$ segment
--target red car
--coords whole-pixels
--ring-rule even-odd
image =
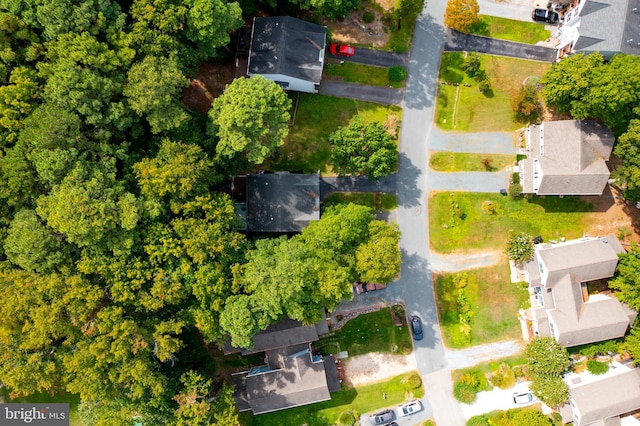
[[[329,48],[330,53],[334,55],[340,56],[351,57],[354,55],[354,47],[345,45],[331,44]]]

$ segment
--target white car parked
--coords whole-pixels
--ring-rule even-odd
[[[514,403],[519,405],[524,404],[528,404],[534,402],[536,399],[534,395],[533,395],[531,391],[523,391],[521,392],[514,392],[513,395],[513,399]]]
[[[402,405],[397,407],[396,410],[398,414],[398,416],[402,417],[410,415],[422,410],[422,405],[420,401],[416,400]]]

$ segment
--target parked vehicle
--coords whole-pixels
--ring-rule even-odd
[[[355,51],[354,47],[352,46],[335,44],[331,44],[329,48],[330,53],[334,55],[340,56],[351,57],[354,55]]]
[[[367,283],[356,282],[354,285],[354,289],[357,294],[361,294],[363,293],[385,289],[387,286],[383,284]]]
[[[420,401],[416,400],[411,402],[410,402],[397,407],[396,412],[397,410],[398,415],[402,417],[411,415],[422,410],[422,405]]]
[[[422,324],[420,317],[416,316],[411,316],[410,321],[411,330],[414,340],[419,341],[417,340],[422,340],[423,337]]]
[[[525,391],[523,392],[514,392],[513,395],[513,400],[515,404],[527,404],[535,401],[536,399],[534,395],[533,395],[531,391]]]
[[[551,10],[539,8],[535,8],[532,13],[532,20],[539,22],[544,22],[550,24],[557,24],[559,20],[559,14]]]
[[[370,421],[372,425],[387,425],[389,421],[390,422],[394,420],[395,420],[395,415],[393,411],[391,410],[386,410],[375,414],[370,417]]]

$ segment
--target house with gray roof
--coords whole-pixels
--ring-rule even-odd
[[[285,172],[264,173],[234,176],[232,183],[232,197],[235,203],[235,209],[242,222],[241,229],[248,232],[269,233],[288,233],[299,232],[311,222],[320,219],[320,178],[319,173],[309,174],[298,174]]]
[[[530,126],[525,130],[526,148],[526,158],[519,161],[519,172],[523,193],[539,195],[601,195],[606,187],[610,174],[607,164],[614,145],[614,137],[611,131],[602,123],[590,120],[563,120],[546,122]]]
[[[529,285],[532,303],[529,309],[521,311],[521,318],[530,323],[535,335],[543,337],[553,336],[564,348],[617,338],[624,336],[636,317],[637,313],[614,297],[606,294],[589,294],[587,283],[610,278],[614,275],[618,261],[618,255],[625,252],[618,239],[614,235],[605,237],[589,237],[553,244],[539,244],[535,246],[533,259],[524,264],[525,278]]]
[[[232,379],[235,386],[234,396],[239,411],[251,411],[256,415],[332,399],[330,393],[340,390],[340,381],[334,356],[313,355],[310,344],[318,339],[318,333],[328,333],[328,328],[324,320],[314,325],[304,326],[300,322],[289,319],[285,319],[268,327],[254,336],[252,349],[233,348],[227,344],[224,348],[225,354],[239,352],[244,355],[265,352],[265,364],[232,375]]]
[[[260,75],[279,84],[283,89],[288,90],[311,93],[317,93],[322,75],[326,45],[326,27],[288,16],[279,16],[275,17],[255,17],[251,35],[251,43],[248,57],[247,76]]]
[[[640,410],[640,371],[636,368],[632,368],[628,366],[614,361],[604,375],[593,375],[589,372],[575,373],[569,373],[563,377],[569,388],[569,403],[562,406],[559,410],[564,423],[573,422],[574,426],[606,426],[621,425],[621,417]]]
[[[588,54],[598,51],[608,60],[617,53],[624,53],[634,55],[640,54],[640,14],[638,10],[638,4],[636,0],[576,0],[568,2],[556,31],[557,42],[556,46],[558,59],[575,52]]]

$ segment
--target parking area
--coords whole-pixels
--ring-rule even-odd
[[[380,409],[373,413],[363,414],[360,418],[360,424],[364,426],[380,424],[385,425],[389,425],[388,420],[381,423],[372,422],[372,416],[384,413],[388,411],[393,411],[393,422],[400,426],[418,425],[421,424],[432,417],[432,413],[428,405],[426,407],[421,400],[420,403],[421,409],[415,413],[405,416],[399,416],[397,412],[399,406],[408,404],[402,404],[398,406],[389,407],[386,409]],[[386,419],[386,415],[382,417]]]
[[[522,382],[511,388],[502,390],[504,389],[495,388],[490,391],[479,392],[474,403],[470,404],[460,404],[462,409],[463,415],[468,419],[471,417],[496,410],[506,410],[514,408],[519,408],[538,403],[540,403],[537,399],[527,404],[515,404],[513,398],[514,392],[527,392],[529,389],[529,382]]]

